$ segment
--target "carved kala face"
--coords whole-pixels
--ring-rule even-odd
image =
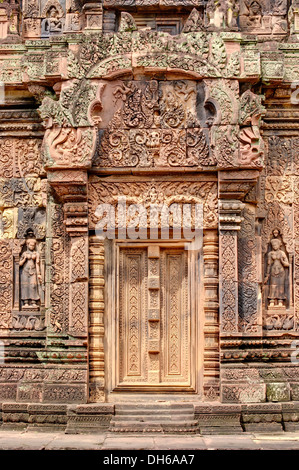
[[[152,132],[148,137],[147,141],[146,142],[147,147],[152,148],[158,147],[159,145],[159,133],[157,132]]]

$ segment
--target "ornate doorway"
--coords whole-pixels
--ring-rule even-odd
[[[141,241],[132,243],[115,242],[112,251],[115,269],[110,279],[110,292],[115,292],[115,300],[110,302],[110,312],[108,312],[108,338],[110,382],[108,392],[122,391],[153,392],[173,391],[196,392],[198,384],[196,373],[198,365],[198,316],[199,309],[197,293],[199,289],[198,255],[185,249],[182,242],[154,243]]]

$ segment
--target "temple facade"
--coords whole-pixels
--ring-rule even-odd
[[[106,429],[122,432],[154,430],[165,432],[240,432],[254,430],[294,430],[299,428],[299,47],[299,0],[66,0],[8,0],[0,3],[0,365],[0,422],[2,426],[52,426],[71,432]]]

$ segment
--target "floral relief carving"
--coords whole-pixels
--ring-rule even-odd
[[[255,211],[253,207],[248,204],[243,210],[242,214],[243,218],[241,229],[238,234],[238,267],[239,289],[239,326],[241,331],[252,333],[259,331],[259,324],[258,297],[259,290],[257,275],[257,245],[255,229]]]
[[[89,184],[89,190],[90,227],[94,228],[99,219],[95,215],[97,206],[102,203],[118,204],[118,195],[125,195],[127,199],[127,204],[144,204],[145,208],[149,208],[150,204],[160,206],[164,204],[168,207],[174,203],[182,204],[183,203],[191,204],[202,203],[204,212],[204,223],[206,227],[217,227],[218,217],[217,185],[213,183],[179,182],[163,182],[159,183],[145,182],[121,182],[115,182],[111,183],[98,181],[96,179]]]
[[[12,259],[13,261],[11,245],[9,241],[0,240],[0,248],[1,258],[0,262],[1,266],[0,285],[1,294],[0,297],[0,329],[8,329],[11,327],[12,317],[12,288],[11,290],[13,272]]]

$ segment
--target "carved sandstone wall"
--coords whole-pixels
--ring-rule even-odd
[[[76,1],[28,0],[22,6],[12,1],[0,3],[0,80],[5,84],[5,98],[0,108],[0,338],[4,346],[5,361],[0,366],[0,401],[63,403],[105,402],[144,393],[182,395],[192,400],[250,403],[298,400],[299,386],[297,363],[293,360],[298,338],[298,161],[298,110],[299,6],[297,1],[271,0],[147,1],[106,0],[98,5]],[[101,217],[97,209],[100,204],[111,204],[120,220],[118,196],[126,196],[126,210],[131,205],[158,206],[203,204],[203,229],[198,252],[185,250],[186,236],[164,240],[160,235],[162,220],[156,219],[157,239],[148,240],[149,221],[140,223],[141,239],[126,240],[119,232],[116,240],[101,241],[94,232]],[[194,228],[194,211],[190,217],[190,228]]]

